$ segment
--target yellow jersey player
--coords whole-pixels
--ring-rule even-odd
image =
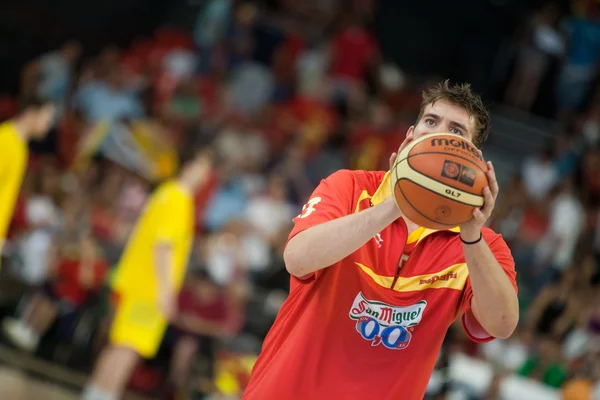
[[[27,97],[21,101],[19,113],[15,117],[0,124],[0,252],[3,247],[12,217],[16,201],[22,182],[28,159],[28,140],[33,139],[42,139],[47,133],[53,120],[54,106],[50,101],[36,97]]]
[[[120,398],[139,359],[155,357],[169,320],[175,315],[177,297],[183,281],[194,236],[194,192],[206,182],[209,176],[212,162],[207,154],[198,154],[183,164],[178,178],[164,183],[156,189],[139,218],[115,272],[113,286],[118,298],[118,302],[110,333],[110,342],[99,357],[90,383],[83,392],[83,400],[115,400]]]

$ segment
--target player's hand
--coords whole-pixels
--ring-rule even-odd
[[[168,321],[172,321],[176,318],[177,314],[177,297],[174,292],[168,291],[164,291],[166,292],[160,294],[158,300],[158,305],[159,309],[164,316]]]
[[[479,239],[482,228],[491,215],[495,205],[495,203],[499,193],[499,187],[492,162],[488,161],[487,164],[488,169],[487,174],[489,186],[485,188],[483,192],[484,198],[484,205],[480,208],[475,208],[473,212],[473,218],[468,222],[460,226],[461,236],[464,241],[475,241]]]
[[[405,139],[397,151],[391,154],[389,161],[390,170],[392,170],[393,166],[398,154],[414,139],[412,132],[411,133],[407,135]]]

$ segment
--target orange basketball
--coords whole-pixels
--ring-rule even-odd
[[[460,136],[447,133],[437,133],[424,136],[411,142],[397,157],[391,172],[392,191],[399,208],[408,219],[421,226],[432,229],[446,229],[458,226],[470,220],[475,207],[480,207],[484,204],[483,190],[488,184],[486,163],[481,157],[478,150],[471,142]]]

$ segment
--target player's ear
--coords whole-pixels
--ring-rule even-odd
[[[406,136],[407,138],[413,135],[414,129],[414,125],[411,125],[408,130],[406,134]]]

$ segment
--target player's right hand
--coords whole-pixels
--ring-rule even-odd
[[[412,132],[411,133],[407,135],[405,139],[400,146],[397,152],[392,153],[389,160],[390,170],[392,170],[393,166],[398,154],[414,139]]]

